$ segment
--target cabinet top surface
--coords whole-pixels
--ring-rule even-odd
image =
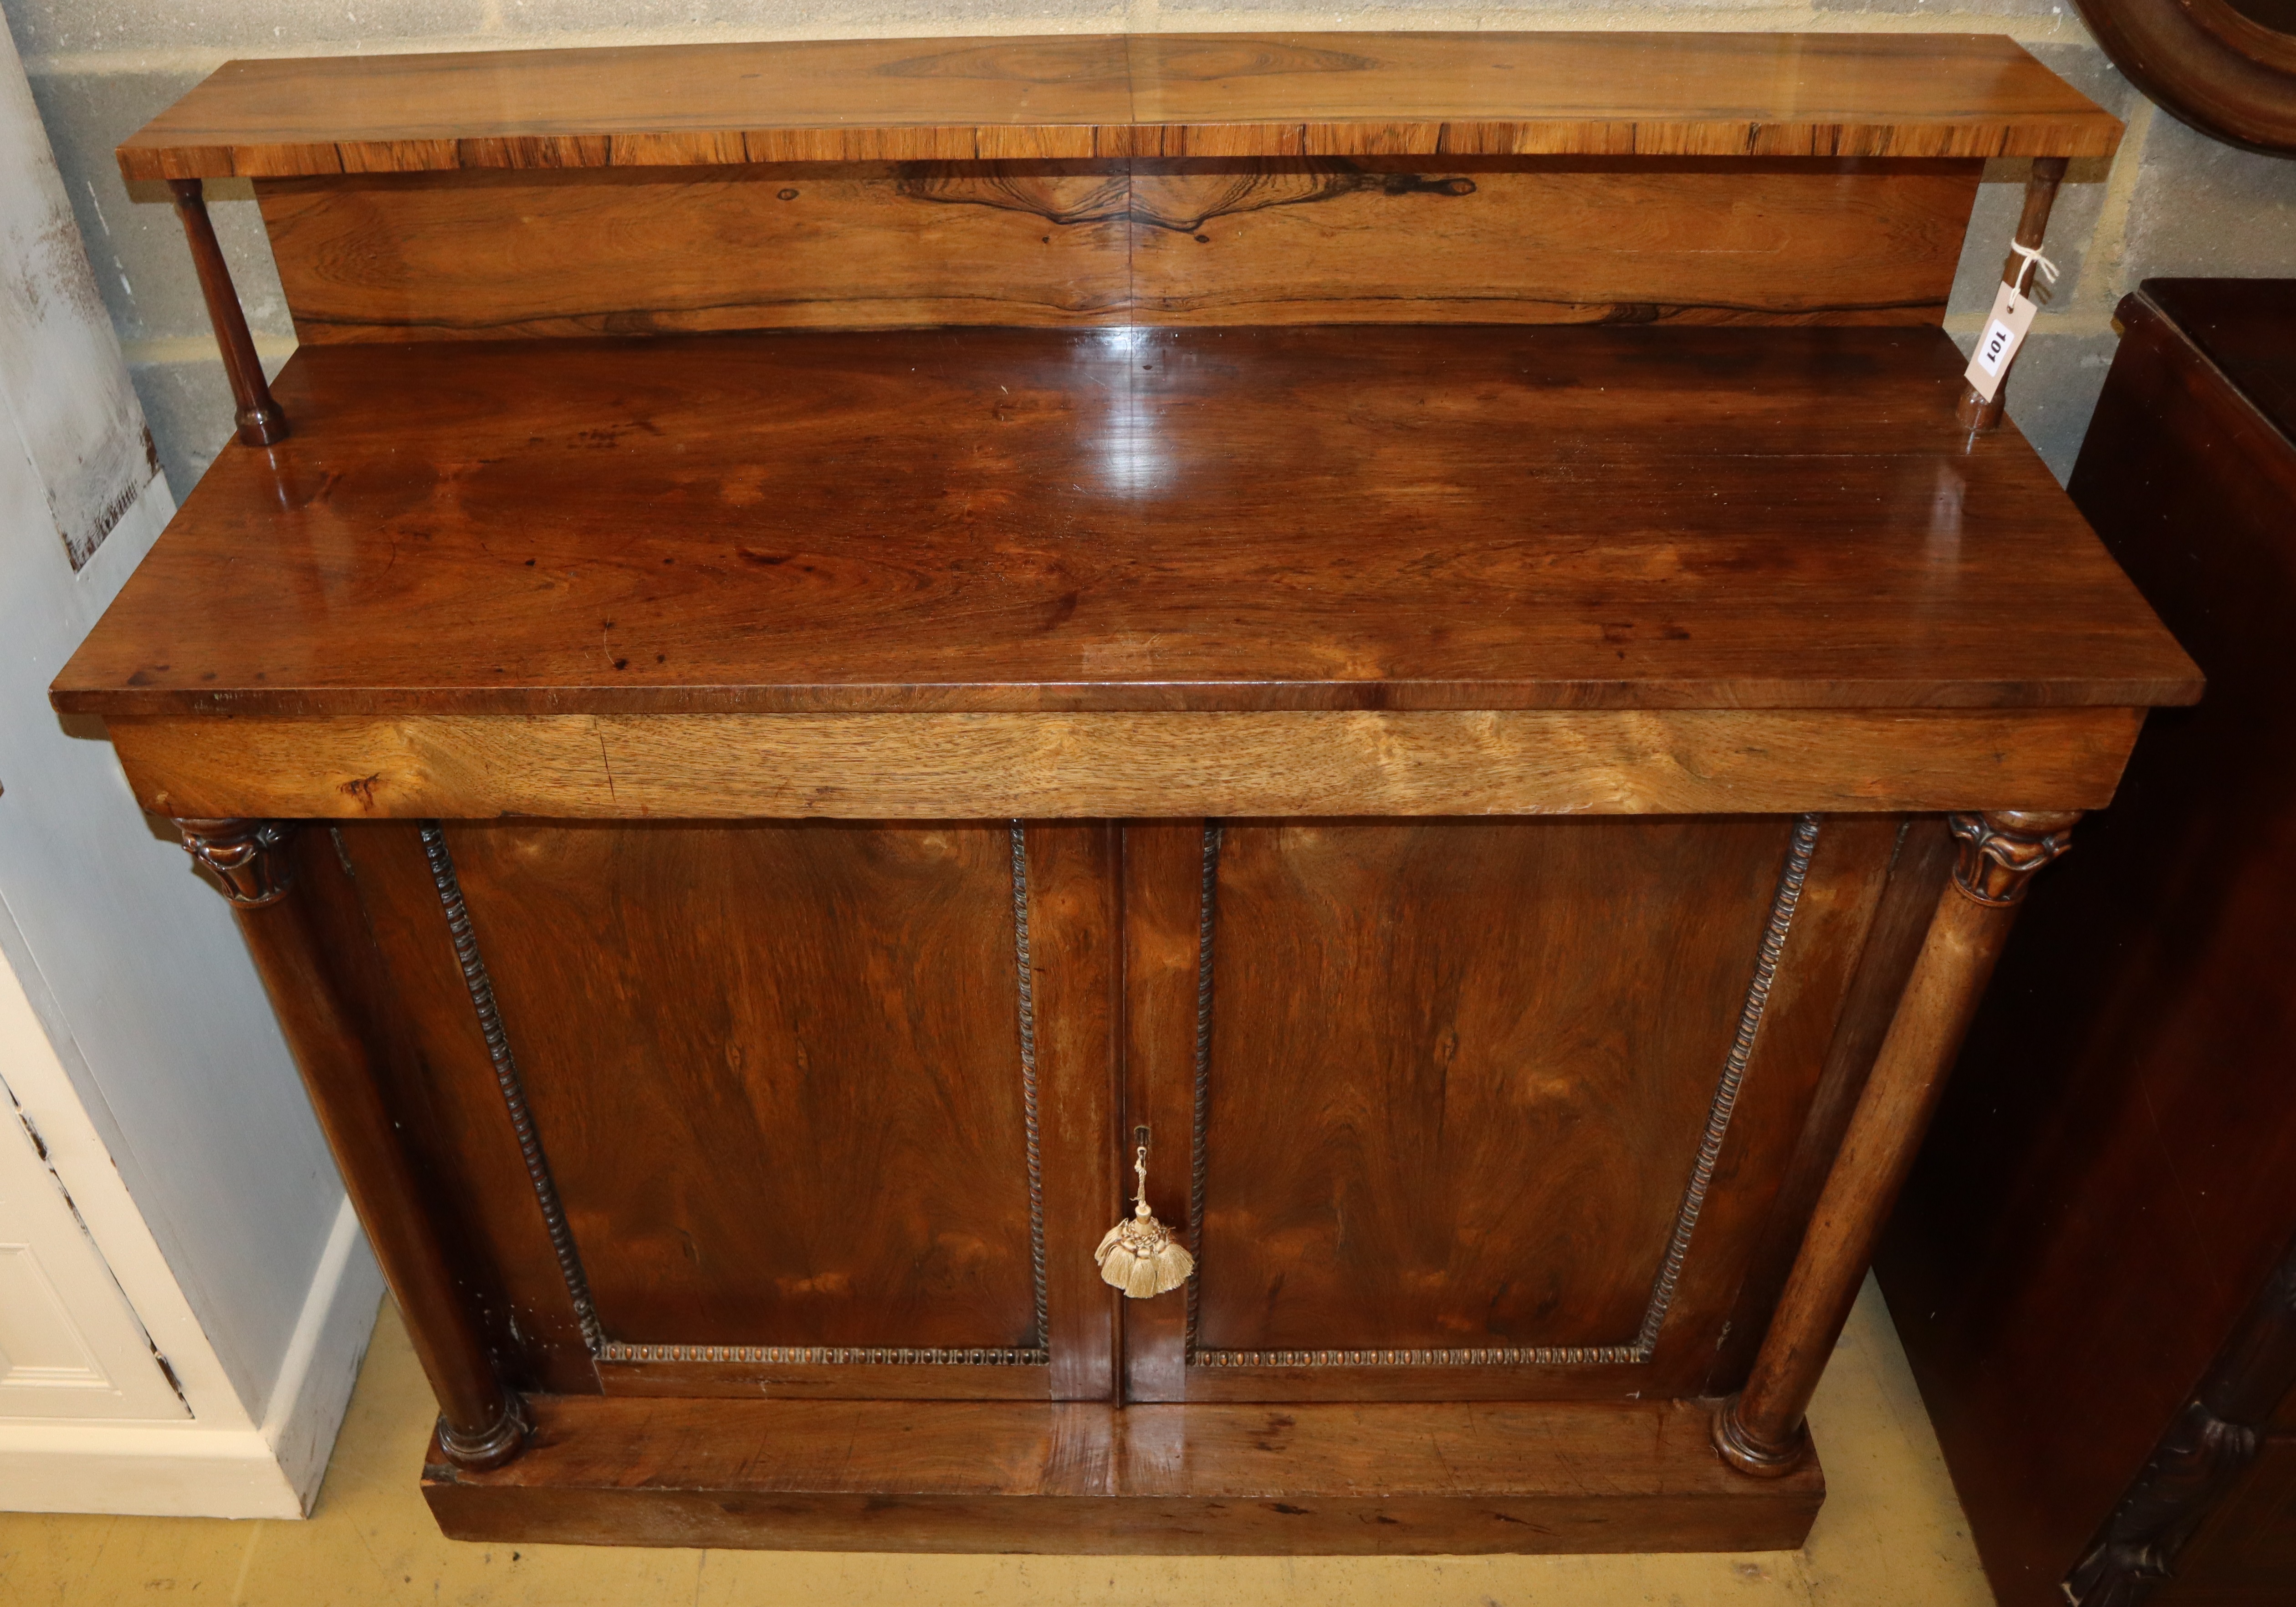
[[[59,708],[111,715],[923,709],[2038,706],[2185,702],[2200,676],[2013,428],[1971,440],[1953,421],[1963,358],[1936,329],[1324,328],[837,332],[302,349],[275,388],[298,433],[269,451],[227,447],[55,685]]]
[[[1370,32],[829,41],[231,61],[119,148],[126,177],[276,176],[484,168],[546,168],[737,162],[1390,155],[1562,155],[1969,157],[2110,154],[2121,126],[2005,37],[1982,35]]]

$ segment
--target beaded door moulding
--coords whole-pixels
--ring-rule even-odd
[[[1220,826],[1206,824],[1201,911],[1193,1176],[1189,1244],[1198,1261],[1198,1277],[1190,1283],[1185,1348],[1188,1365],[1214,1368],[1553,1366],[1644,1365],[1652,1359],[1723,1146],[1817,842],[1822,817],[1814,814],[1797,816],[1784,862],[1757,948],[1754,968],[1710,1107],[1702,1137],[1641,1324],[1632,1339],[1611,1345],[1350,1349],[1218,1349],[1197,1346],[1197,1283],[1201,1277],[1201,1225],[1205,1209],[1206,1139],[1210,1107],[1212,964]]]
[[[590,1356],[600,1363],[695,1363],[835,1365],[1049,1365],[1049,1305],[1046,1260],[1034,1003],[1030,961],[1026,844],[1021,822],[1011,823],[1011,858],[1018,989],[1017,1053],[1022,1081],[1036,1345],[1010,1347],[873,1347],[628,1343],[605,1334],[533,1117],[440,822],[422,822],[421,837],[458,963],[560,1270]]]

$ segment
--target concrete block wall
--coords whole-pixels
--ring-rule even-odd
[[[1274,29],[1656,29],[2007,33],[2128,123],[2128,135],[2113,160],[2075,165],[2049,234],[2049,252],[2064,268],[2018,367],[2010,411],[2061,478],[2069,472],[2114,348],[2112,308],[2140,278],[2161,275],[2296,275],[2296,161],[2238,152],[2196,134],[2136,94],[2093,42],[2065,0],[1627,0],[1595,8],[1557,0],[1499,0],[1476,6],[1419,0],[1303,12],[1293,0],[0,0],[25,63],[172,486],[183,495],[231,434],[231,407],[182,238],[167,207],[130,202],[111,160],[112,146],[222,61],[232,57],[799,37]],[[275,367],[294,347],[292,330],[260,226],[243,185],[217,184],[217,223],[264,357]],[[1988,173],[1948,325],[1968,347],[1988,305],[2021,191],[2024,163],[2000,162]]]

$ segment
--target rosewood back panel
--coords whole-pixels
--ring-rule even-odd
[[[1403,158],[802,165],[390,175],[257,181],[275,258],[300,339],[308,343],[814,327],[1367,323],[1933,323],[1942,316],[1982,164],[1975,161],[1461,157],[1437,166]]]

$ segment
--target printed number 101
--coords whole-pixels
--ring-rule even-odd
[[[2007,356],[2016,343],[2016,334],[2005,323],[1997,319],[1990,323],[1977,350],[1976,360],[1988,374],[1998,374]]]

